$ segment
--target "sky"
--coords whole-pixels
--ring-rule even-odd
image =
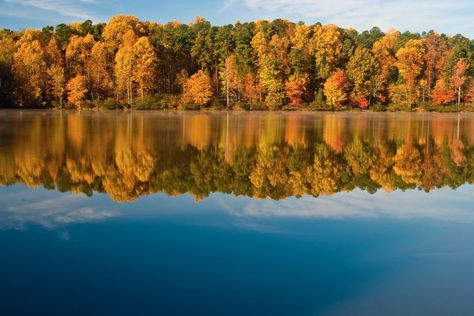
[[[302,21],[310,24],[315,22],[332,23],[348,28],[353,28],[362,31],[378,25],[383,31],[393,28],[402,31],[408,30],[418,32],[433,30],[450,35],[461,34],[474,39],[474,0],[460,0],[456,1],[444,0],[333,0],[176,0],[169,1],[159,0],[0,0],[0,28],[20,29],[80,21],[89,19],[95,22],[105,22],[112,16],[118,14],[136,15],[139,19],[163,23],[171,21],[191,22],[199,15],[216,25],[232,23],[238,20],[243,22],[264,19],[285,18],[295,22]]]

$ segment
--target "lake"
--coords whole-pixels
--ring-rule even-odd
[[[474,207],[474,114],[393,113],[165,112],[96,112],[5,110],[0,112],[0,314],[7,315],[466,315],[474,313]]]

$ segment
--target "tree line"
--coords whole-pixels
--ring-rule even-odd
[[[444,105],[470,103],[474,102],[474,41],[461,35],[449,36],[431,31],[423,34],[390,30],[385,33],[376,27],[363,32],[331,25],[295,23],[282,19],[214,26],[203,18],[196,18],[195,22],[187,24],[172,22],[165,24],[141,21],[134,16],[113,16],[108,23],[94,24],[90,21],[20,31],[0,30],[0,104],[21,107],[39,106],[80,108],[84,107],[179,108],[195,108],[210,107],[254,109],[279,109],[287,107],[323,109],[342,108],[380,108],[392,103],[409,109],[423,104]]]

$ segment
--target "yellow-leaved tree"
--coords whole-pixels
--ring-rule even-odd
[[[396,49],[400,34],[398,31],[390,30],[381,38],[374,43],[371,51],[378,66],[378,72],[377,70],[374,76],[375,90],[376,97],[383,103],[387,103],[389,99],[389,92],[390,82],[397,69],[396,64]]]
[[[134,49],[134,45],[136,41],[136,35],[133,30],[129,30],[122,38],[122,44],[116,55],[115,60],[115,80],[117,89],[120,97],[125,94],[127,98],[127,103],[131,105],[133,101],[133,75],[136,57]]]
[[[64,62],[63,58],[62,53],[54,36],[50,38],[50,40],[47,47],[46,48],[46,57],[48,66],[56,65],[60,66],[64,66]]]
[[[311,52],[316,61],[316,66],[318,70],[318,74],[321,79],[326,79],[335,71],[343,56],[343,43],[341,37],[341,33],[336,25],[317,25],[314,29],[314,34],[310,42],[310,46]]]
[[[79,74],[69,80],[67,84],[68,98],[67,98],[69,103],[77,108],[81,109],[81,108],[85,101],[87,92],[87,80],[85,76]]]
[[[90,68],[90,84],[91,90],[90,92],[93,100],[107,97],[113,90],[114,85],[113,82],[113,63],[114,59],[112,46],[105,42],[97,42],[94,46],[91,53]]]
[[[85,75],[89,80],[90,76],[90,62],[93,48],[95,44],[95,40],[91,34],[87,34],[87,35],[83,37],[76,35],[71,37],[65,53],[67,65],[72,73],[73,75],[78,74]]]
[[[156,85],[157,69],[157,55],[153,46],[150,41],[148,37],[141,37],[134,45],[135,60],[134,61],[136,65],[133,70],[133,79],[137,82],[140,95],[142,99],[146,93],[152,91]]]
[[[235,55],[231,54],[232,55],[227,56],[224,62],[224,66],[221,70],[220,75],[221,81],[225,92],[226,100],[226,104],[228,108],[232,102],[236,99],[240,101],[240,97],[243,90],[243,82],[242,82],[237,64],[236,65]]]
[[[338,107],[342,105],[347,99],[347,94],[345,90],[346,87],[345,76],[344,72],[342,70],[338,70],[332,74],[326,81],[324,85],[324,94],[329,105]]]
[[[422,74],[425,61],[424,59],[425,47],[425,39],[414,39],[408,41],[404,46],[397,51],[397,66],[400,74],[406,82],[402,83],[400,88],[391,88],[392,101],[402,98],[409,107],[416,103],[420,89],[419,81]],[[403,96],[397,96],[395,92],[402,92],[407,94]]]
[[[48,70],[49,82],[51,94],[54,98],[55,97],[59,104],[59,107],[62,108],[63,103],[63,99],[65,91],[65,76],[64,69],[62,66],[58,65],[52,65]]]
[[[208,103],[211,99],[213,95],[212,84],[210,77],[200,69],[196,74],[192,75],[186,82],[186,87],[184,97],[185,102],[190,102],[202,106]]]
[[[259,74],[259,80],[266,93],[266,104],[272,109],[276,109],[283,104],[285,94],[284,77],[289,73],[288,60],[288,49],[290,44],[288,38],[278,36],[277,34],[273,35],[270,41],[266,40],[264,33],[260,30],[253,38],[251,44],[258,58]]]
[[[115,50],[119,48],[120,44],[124,44],[128,40],[126,35],[130,30],[135,34],[142,35],[145,31],[145,25],[134,16],[116,15],[110,19],[103,31],[102,35],[105,41],[112,45]]]
[[[26,30],[16,45],[17,50],[13,56],[12,72],[14,80],[16,100],[19,106],[29,105],[41,105],[47,84],[47,68],[45,55],[41,42],[41,32],[33,30]]]

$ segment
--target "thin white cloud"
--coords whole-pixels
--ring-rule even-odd
[[[81,20],[85,20],[89,19],[94,20],[101,20],[93,13],[93,8],[87,8],[97,2],[94,0],[82,0],[78,1],[70,0],[5,0],[5,3],[10,4],[12,10],[18,10],[18,7],[23,7],[23,9],[31,9],[42,10],[58,14],[65,17],[69,17]]]
[[[321,196],[317,198],[307,196],[299,199],[291,198],[283,201],[263,200],[250,200],[242,205],[234,206],[226,204],[222,209],[239,218],[295,218],[338,219],[373,218],[421,219],[422,218],[444,221],[467,223],[474,222],[474,212],[471,207],[471,202],[474,198],[474,190],[470,187],[464,187],[457,191],[446,189],[438,190],[430,193],[414,190],[404,192],[398,191],[390,193],[380,191],[373,195],[359,190],[348,192],[343,192],[330,196]],[[455,205],[449,202],[456,201]]]
[[[394,28],[404,31],[409,30],[420,31],[434,29],[440,32],[451,33],[462,33],[472,36],[474,24],[472,17],[474,13],[474,0],[460,0],[455,3],[445,0],[420,0],[416,1],[406,0],[348,0],[344,1],[322,0],[244,0],[244,4],[248,9],[264,18],[288,18],[294,20],[304,20],[310,22],[320,21],[324,23],[333,23],[345,27],[351,27],[361,30],[369,29],[374,26],[378,26],[383,30]],[[221,8],[226,10],[238,3],[233,0],[226,0]]]
[[[120,216],[117,211],[108,209],[103,209],[91,206],[89,198],[83,196],[67,194],[55,197],[23,202],[13,195],[9,196],[1,196],[9,203],[4,208],[0,209],[0,229],[17,229],[21,230],[30,225],[39,225],[51,229],[72,224],[94,222],[101,221]]]
[[[219,13],[225,12],[226,10],[235,5],[235,4],[239,2],[236,0],[225,0],[222,5],[218,10]]]

